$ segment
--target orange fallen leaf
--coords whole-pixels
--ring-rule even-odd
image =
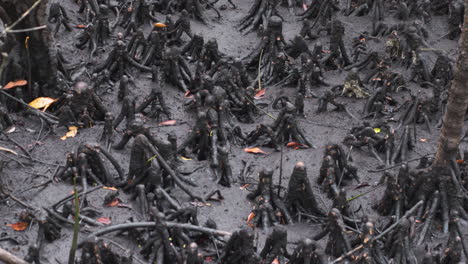
[[[192,91],[190,90],[188,91],[184,94],[185,99],[186,98],[193,98]]]
[[[459,164],[461,164],[465,162],[465,160],[457,160],[456,162]]]
[[[108,207],[114,207],[119,205],[121,201],[119,198],[115,198],[109,203],[105,205]]]
[[[158,125],[163,126],[167,126],[176,124],[176,120],[170,120],[163,122],[158,124]]]
[[[110,187],[104,186],[101,188],[114,191],[117,191],[118,189],[114,187]]]
[[[272,261],[272,263],[270,264],[280,264],[279,260],[276,258]]]
[[[248,153],[259,154],[268,154],[268,153],[264,151],[259,148],[255,147],[256,148],[245,148],[244,151]]]
[[[10,89],[15,87],[24,86],[28,84],[29,83],[25,80],[18,80],[10,82],[3,87],[3,89]]]
[[[82,29],[86,28],[86,25],[80,24],[75,26],[77,27],[75,28],[79,28]]]
[[[265,96],[266,90],[264,89],[260,89],[262,90],[257,90],[259,91],[255,94],[254,99],[258,99],[256,100],[260,99]]]
[[[31,102],[30,101],[29,106],[34,107],[32,108],[39,109],[44,108],[43,111],[44,111],[51,105],[56,101],[59,99],[56,99],[48,97],[38,97]]]
[[[427,139],[423,138],[422,139],[421,137],[420,142],[427,142]]]
[[[102,217],[97,219],[96,220],[101,223],[106,225],[110,225],[111,223],[111,222],[110,218],[106,217]]]
[[[18,222],[14,224],[7,224],[8,227],[10,227],[16,231],[22,231],[26,230],[29,225],[27,222]]]
[[[61,140],[66,140],[67,138],[71,138],[75,137],[78,131],[78,127],[74,126],[70,126],[69,129],[69,130],[62,138],[61,136]]]
[[[162,28],[167,27],[167,25],[163,23],[157,22],[159,23],[154,23],[154,26],[158,28]]]
[[[305,149],[309,148],[308,146],[297,142],[288,142],[286,146],[290,148],[292,148],[296,150],[301,149]]]
[[[247,223],[251,222],[255,216],[255,213],[251,212],[248,216],[247,221]]]

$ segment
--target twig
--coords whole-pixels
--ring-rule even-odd
[[[7,33],[11,32],[12,29],[20,22],[36,7],[43,1],[41,0],[39,0],[35,2],[26,12],[22,14],[22,16],[11,25],[6,28],[5,30]]]
[[[13,30],[9,30],[5,32],[9,33],[21,33],[35,31],[41,30],[47,28],[47,26],[45,25],[41,25],[43,26],[39,26],[25,29]]]
[[[79,231],[80,227],[80,209],[79,198],[77,188],[77,176],[78,172],[77,172],[73,174],[74,194],[74,204],[75,208],[73,232],[72,244],[70,250],[68,262],[68,264],[73,264],[75,263],[75,259],[78,240]]]
[[[410,162],[416,161],[421,159],[427,156],[433,155],[436,153],[430,153],[425,155],[421,157],[420,157],[405,161],[404,163],[400,163],[386,168],[374,170],[368,170],[369,173],[375,173],[385,171],[391,169],[396,168],[400,166],[405,165]]]
[[[110,226],[99,230],[90,234],[87,238],[82,241],[86,241],[92,237],[96,237],[100,236],[117,231],[128,229],[139,228],[155,228],[155,222],[136,222],[132,223],[120,224]],[[195,231],[196,231],[212,235],[226,236],[230,236],[233,234],[230,232],[219,230],[187,224],[178,223],[170,222],[165,222],[166,226],[170,228],[173,227]],[[82,242],[78,245],[81,246]]]
[[[51,114],[44,112],[39,111],[39,110],[32,107],[24,102],[24,101],[17,98],[9,94],[0,88],[0,93],[21,104],[29,109],[31,109],[33,113],[40,117],[44,118],[48,123],[54,124],[58,124],[58,118],[55,116]]]
[[[28,150],[27,150],[20,144],[16,141],[9,137],[7,134],[2,132],[1,134],[3,134],[6,138],[6,139],[10,141],[23,151],[30,160],[34,161],[33,157],[31,155]]]
[[[28,264],[27,262],[20,258],[1,248],[0,249],[0,260],[8,264]]]

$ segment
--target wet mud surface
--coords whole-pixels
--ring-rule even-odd
[[[26,118],[19,114],[13,114],[15,121],[14,132],[7,134],[13,139],[29,149],[36,144],[31,154],[36,161],[15,157],[19,162],[11,161],[2,171],[2,181],[16,197],[37,209],[37,214],[46,214],[43,208],[48,208],[59,200],[71,194],[74,187],[67,182],[54,182],[43,187],[29,189],[34,186],[50,180],[58,166],[64,166],[66,153],[72,151],[80,144],[99,141],[104,124],[97,124],[91,128],[80,128],[76,137],[63,140],[59,139],[68,131],[62,126],[47,134],[48,128],[41,132],[41,122],[35,118]],[[215,190],[220,190],[225,199],[221,202],[213,201],[197,209],[200,224],[209,219],[215,220],[219,229],[231,232],[246,225],[247,218],[253,207],[253,202],[248,200],[246,196],[258,180],[258,172],[265,167],[274,169],[273,181],[276,185],[279,180],[281,160],[281,153],[269,148],[261,147],[268,154],[260,155],[245,153],[244,148],[250,146],[238,146],[231,144],[230,161],[233,167],[233,177],[236,182],[230,188],[226,188],[213,181],[208,161],[199,161],[193,156],[188,156],[189,160],[181,160],[181,172],[193,172],[190,176],[200,187],[190,187],[197,194],[203,197]],[[317,115],[318,98],[305,98],[305,118],[300,118],[299,123],[306,133],[307,138],[317,147],[298,150],[284,147],[282,166],[283,173],[282,186],[286,187],[295,163],[301,160],[306,164],[309,178],[315,195],[321,207],[327,210],[331,208],[331,202],[316,184],[325,145],[332,143],[341,143],[353,126],[361,125],[362,110],[366,100],[343,97],[338,98],[359,120],[355,120],[341,112],[328,111]],[[222,18],[218,21],[212,9],[205,12],[210,21],[207,26],[191,19],[193,33],[204,35],[205,40],[216,38],[221,52],[234,57],[244,57],[261,41],[255,32],[243,36],[234,26],[250,8],[251,0],[238,0],[236,9],[221,10]],[[369,183],[368,187],[358,188],[356,182],[346,186],[349,198],[364,194],[350,202],[358,216],[367,215],[379,222],[380,216],[371,207],[382,195],[385,187],[375,187],[382,174],[367,172],[381,167],[380,163],[365,150],[356,149],[351,153],[361,181]],[[74,28],[73,32],[60,31],[53,42],[60,45],[63,54],[77,70],[84,66],[91,72],[94,67],[105,59],[111,50],[117,32],[123,31],[119,26],[115,29],[107,46],[98,48],[96,57],[88,60],[88,49],[81,50],[74,47],[79,30],[75,26],[83,23],[81,14],[77,13],[79,7],[71,1],[63,1],[63,5],[69,13]],[[159,121],[147,117],[146,124],[157,138],[165,138],[167,133],[174,132],[180,143],[186,138],[195,122],[195,113],[187,111],[183,105],[187,100],[179,89],[167,83],[164,88],[164,95],[176,124],[172,126],[159,126]],[[1,236],[12,236],[19,244],[8,240],[0,241],[0,246],[20,256],[25,256],[29,245],[36,239],[38,225],[33,222],[26,231],[18,232],[5,225],[18,222],[18,215],[26,208],[8,198],[0,202]],[[123,223],[131,217],[137,221],[144,221],[130,195],[121,191],[119,197],[128,207],[104,207],[104,197],[110,190],[102,189],[89,195],[90,206],[111,220],[113,224]],[[451,59],[455,60],[457,42],[443,38],[447,31],[446,17],[434,15],[432,21],[426,25],[429,31],[428,42],[433,49],[446,51]],[[46,243],[40,253],[44,263],[66,263],[72,237],[72,227],[63,227],[61,238],[51,243]],[[418,158],[436,151],[439,129],[433,121],[430,134],[421,124],[417,128],[415,149],[410,152],[409,159]],[[344,16],[338,11],[337,16],[343,21],[346,29],[345,44],[350,48],[352,40],[361,32],[372,30],[369,17]],[[291,251],[300,239],[313,236],[321,231],[321,224],[297,223],[285,226],[288,231],[288,247]],[[150,93],[152,85],[150,73],[143,73],[133,68],[132,72],[135,83],[130,85],[130,94],[137,98],[137,105]],[[265,96],[255,102],[267,104],[261,108],[275,117],[280,112],[272,108],[271,103],[279,94],[294,98],[295,87],[267,87]],[[284,19],[283,32],[287,42],[300,32],[301,23],[282,6],[279,10]],[[321,86],[313,89],[319,95],[331,87],[342,84],[348,72],[340,70],[324,72],[324,78],[330,87]],[[96,91],[107,108],[117,117],[121,106],[117,101],[117,89]],[[110,150],[126,172],[128,171],[131,142],[122,150]],[[254,124],[238,123],[244,133],[252,131],[257,124],[274,122],[269,116],[260,112]],[[113,234],[105,236],[121,244],[130,251],[139,251],[139,245]],[[238,177],[249,160],[253,166],[247,179],[249,186],[240,186]],[[385,37],[377,40],[368,40],[369,49],[383,53],[385,46]],[[408,82],[408,87],[414,93],[430,96],[432,90],[422,88],[416,83]],[[181,202],[190,202],[189,197],[177,188],[170,193]],[[259,228],[254,231],[259,235],[258,250],[262,248],[267,232]],[[409,98],[409,92],[401,91],[392,95],[400,103]],[[396,66],[392,68],[408,78],[411,72],[405,67]],[[426,52],[422,55],[427,57],[431,68],[437,57],[431,52]],[[1,141],[2,146],[22,152],[9,141]],[[329,37],[323,33],[319,38],[324,47],[328,47]],[[123,132],[125,121],[117,129],[117,141]],[[446,238],[432,238],[432,245],[443,242]],[[151,30],[151,25],[141,27],[147,35]],[[311,50],[317,41],[307,40]],[[100,227],[86,227],[81,230],[96,230]],[[84,232],[80,232],[80,240],[88,235]],[[2,153],[1,158],[8,160],[8,155]],[[215,5],[227,4],[222,0]],[[423,253],[422,246],[416,250]],[[160,20],[164,20],[165,16],[159,15]],[[385,21],[393,21],[392,16]],[[252,71],[251,76],[255,77],[256,73]]]

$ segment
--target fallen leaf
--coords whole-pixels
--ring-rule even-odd
[[[154,26],[158,28],[162,28],[167,27],[167,25],[163,23],[157,22],[159,23],[154,23]]]
[[[192,160],[192,159],[181,156],[180,155],[180,159],[188,161]]]
[[[379,128],[374,128],[374,132],[378,134],[379,133],[381,132],[381,129]]]
[[[102,217],[97,219],[96,220],[101,223],[106,225],[110,225],[111,223],[111,222],[110,218],[106,217]]]
[[[456,162],[457,164],[461,164],[465,162],[465,160],[457,160]]]
[[[0,147],[0,151],[3,151],[11,153],[15,155],[18,155],[16,152],[10,149],[2,147]]]
[[[421,137],[420,142],[427,142],[427,139],[423,138],[422,139]]]
[[[29,83],[25,80],[15,80],[17,81],[13,81],[6,84],[3,88],[4,90],[13,88],[21,86],[24,86],[28,84]]]
[[[258,90],[254,97],[254,99],[258,99],[256,100],[263,98],[265,95],[266,91],[265,89],[262,89]]]
[[[176,124],[176,120],[170,120],[157,124],[160,126],[165,126],[174,125]]]
[[[192,91],[190,90],[188,91],[184,94],[185,99],[186,98],[193,98]]]
[[[276,258],[272,261],[272,263],[270,264],[280,264],[279,260]]]
[[[76,28],[82,29],[86,28],[86,25],[80,24],[75,26],[77,27]]]
[[[108,207],[114,207],[119,205],[121,201],[119,198],[115,198],[109,203],[105,205]]]
[[[248,216],[247,221],[247,223],[250,223],[253,219],[255,217],[255,213],[251,212]]]
[[[118,189],[114,187],[110,187],[104,186],[101,188],[114,191],[117,191]]]
[[[290,148],[292,148],[296,150],[301,149],[305,149],[309,148],[308,146],[297,142],[288,142],[286,146]]]
[[[67,138],[71,138],[75,137],[78,131],[78,127],[74,126],[70,126],[69,129],[69,130],[62,138],[61,136],[61,140],[66,140]]]
[[[11,227],[13,230],[18,231],[22,231],[26,230],[29,225],[27,222],[18,222],[14,224],[8,224],[5,226]]]
[[[305,12],[308,8],[308,5],[307,4],[303,4],[303,9]]]
[[[244,151],[248,153],[259,154],[268,154],[268,153],[264,151],[259,148],[255,147],[256,148],[245,148]]]
[[[240,189],[243,190],[247,188],[249,185],[250,187],[250,184],[246,184],[242,186],[241,185]]]
[[[5,133],[10,134],[10,133],[14,133],[16,130],[16,129],[14,126],[10,128],[5,131]]]
[[[38,97],[31,102],[30,101],[29,106],[34,107],[32,108],[39,109],[44,108],[43,111],[44,111],[52,104],[59,99],[55,99],[48,97]]]

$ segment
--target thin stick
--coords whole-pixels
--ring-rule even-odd
[[[13,30],[9,30],[5,32],[9,33],[22,33],[36,31],[41,30],[47,28],[47,25],[41,25],[43,26],[39,26],[25,29]]]
[[[80,226],[80,210],[79,197],[77,189],[77,173],[74,173],[73,177],[74,189],[73,187],[74,193],[75,217],[74,222],[72,244],[70,250],[68,262],[68,264],[74,264],[75,262],[76,251]]]
[[[430,153],[425,155],[421,157],[420,157],[405,161],[404,163],[400,163],[392,166],[390,167],[385,168],[376,170],[368,170],[369,173],[375,173],[384,171],[395,168],[399,167],[406,164],[407,163],[419,160],[427,156],[433,155],[436,153]]]
[[[261,90],[261,64],[263,55],[263,51],[264,51],[262,48],[259,59],[258,72],[258,82],[259,90]]]
[[[38,0],[24,13],[23,13],[21,17],[11,25],[7,27],[5,31],[8,33],[9,32],[20,22],[36,7],[42,2],[42,0]]]
[[[283,144],[281,144],[280,161],[280,166],[279,179],[278,190],[277,194],[279,198],[280,196],[281,187],[282,183],[283,169]]]
[[[34,160],[32,156],[31,155],[28,150],[27,150],[21,145],[17,142],[11,138],[5,133],[2,133],[6,138],[8,140],[15,144],[15,145],[23,151],[30,160]]]
[[[155,228],[155,222],[133,222],[135,223],[118,224],[103,228],[97,231],[92,233],[85,239],[82,241],[86,241],[92,237],[96,237],[100,236],[117,231],[128,229],[139,228]],[[230,236],[233,234],[230,232],[219,230],[187,224],[178,223],[170,222],[165,222],[166,226],[169,228],[173,227],[195,231],[204,233],[212,235],[226,236]],[[80,245],[83,243],[81,241]]]
[[[1,248],[0,249],[0,260],[8,264],[28,264],[27,262],[20,258]]]

